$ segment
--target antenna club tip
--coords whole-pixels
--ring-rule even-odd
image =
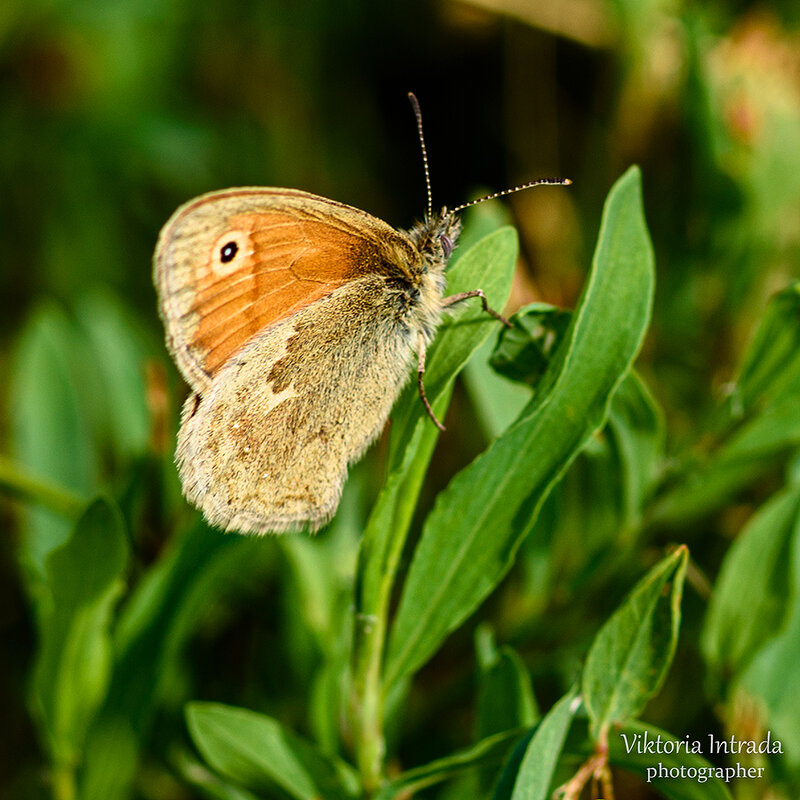
[[[563,180],[563,185],[564,185],[568,186],[573,184],[573,182],[571,179],[567,178],[566,178],[564,179]]]

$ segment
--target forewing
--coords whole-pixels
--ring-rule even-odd
[[[177,211],[161,231],[154,259],[155,279],[169,347],[186,380],[202,394],[222,367],[260,332],[289,317],[347,283],[372,274],[410,277],[419,267],[419,255],[405,235],[365,212],[327,199],[295,190],[271,188],[243,188],[211,193],[191,201]]]

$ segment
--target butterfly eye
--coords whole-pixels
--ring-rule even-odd
[[[238,244],[234,241],[230,241],[223,245],[220,251],[220,261],[223,263],[230,263],[236,255],[239,249]]]
[[[445,259],[449,258],[452,253],[453,249],[453,245],[452,241],[448,235],[442,235],[441,239],[441,243]]]

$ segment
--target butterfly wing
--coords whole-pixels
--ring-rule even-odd
[[[239,188],[202,195],[178,209],[161,231],[154,259],[154,275],[169,348],[186,381],[200,394],[210,387],[213,376],[258,333],[288,317],[354,279],[379,274],[409,278],[420,269],[420,256],[407,237],[377,218],[354,208],[298,190],[271,188]]]
[[[323,525],[336,509],[348,467],[380,432],[407,374],[416,333],[405,322],[403,288],[415,283],[422,268],[420,253],[407,236],[362,211],[313,195],[288,189],[248,188],[217,192],[200,197],[179,209],[163,228],[155,254],[155,279],[170,352],[195,393],[187,400],[178,437],[177,460],[185,495],[215,524],[230,530],[262,533]]]
[[[415,335],[398,317],[396,293],[382,277],[366,276],[350,282],[256,336],[217,373],[207,394],[187,400],[178,440],[178,463],[185,494],[213,524],[228,530],[257,533],[276,532],[307,527],[313,531],[329,520],[337,507],[349,464],[356,460],[379,433],[406,378]]]

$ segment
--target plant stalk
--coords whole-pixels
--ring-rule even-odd
[[[374,797],[384,780],[384,763],[385,757],[383,660],[388,628],[388,620],[393,588],[419,493],[438,435],[438,430],[431,425],[422,429],[417,440],[409,444],[411,455],[399,469],[396,475],[391,474],[366,529],[360,555],[354,631],[353,704],[354,741],[356,761],[367,798]],[[433,405],[441,414],[449,399],[448,392]]]
[[[53,779],[53,792],[54,800],[74,800],[77,796],[77,791],[74,767],[70,764],[64,763],[58,764],[54,764]]]

